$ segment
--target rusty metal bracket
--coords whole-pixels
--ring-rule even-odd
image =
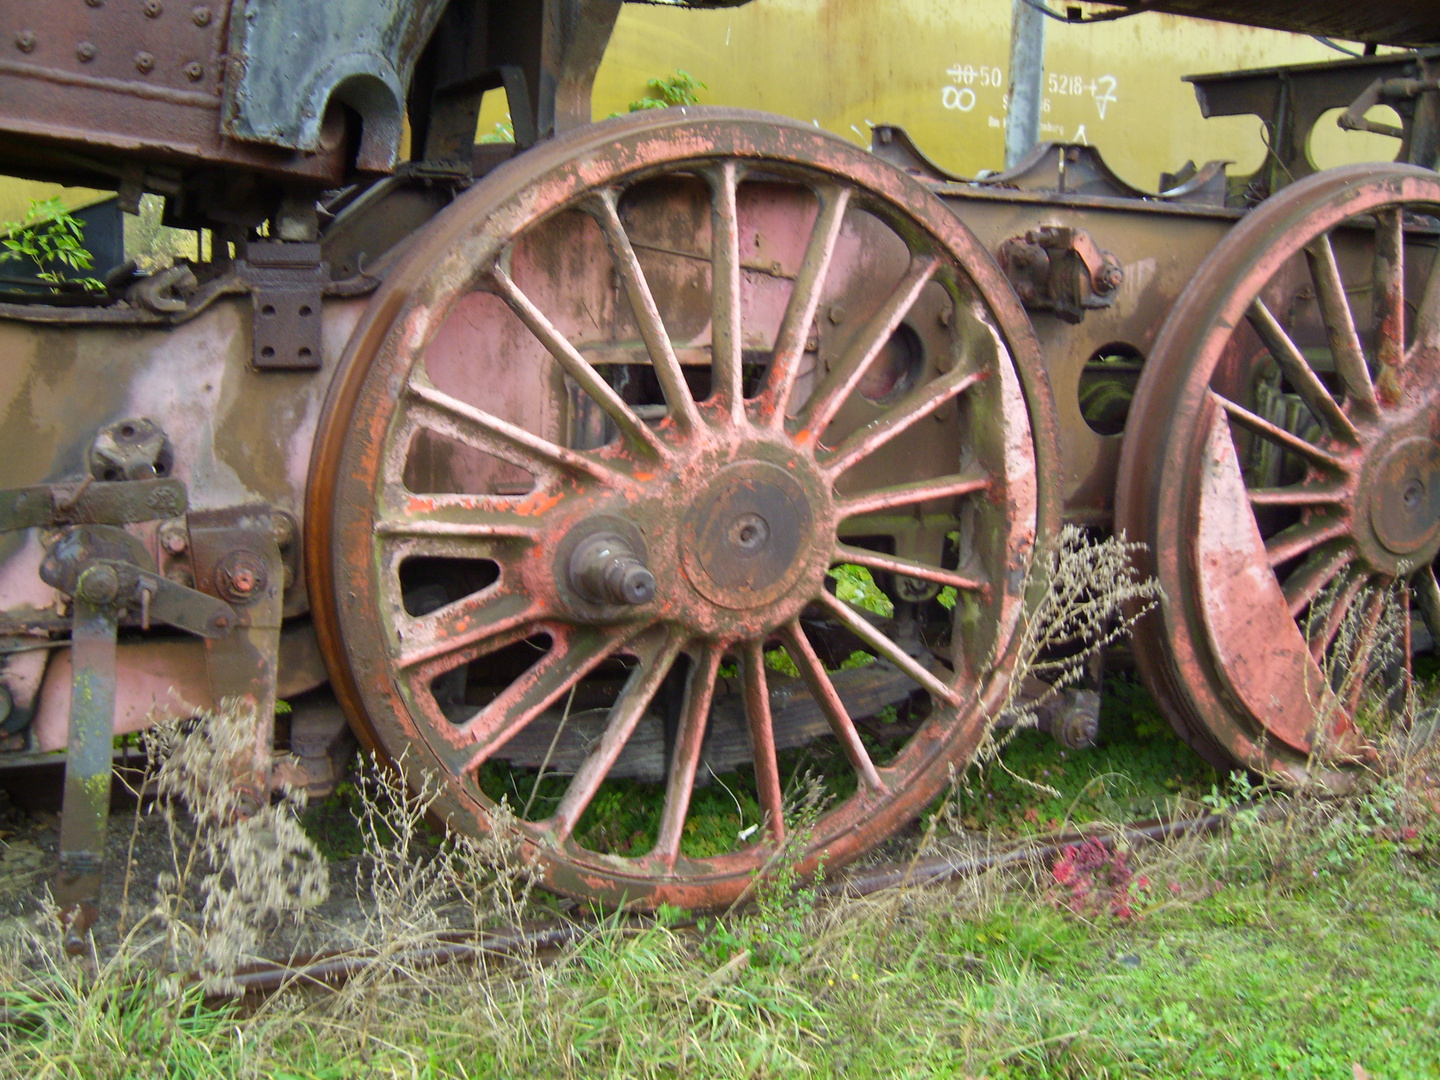
[[[237,632],[207,642],[207,661],[212,698],[218,704],[252,710],[256,727],[252,773],[233,778],[259,806],[269,795],[285,573],[273,511],[268,505],[256,505],[192,512],[188,517],[191,551],[196,585],[231,601],[237,612]]]
[[[1396,101],[1416,98],[1422,93],[1440,90],[1440,78],[1421,79],[1413,78],[1388,78],[1379,77],[1374,80],[1337,120],[1338,126],[1344,130],[1364,131],[1400,139],[1406,136],[1403,128],[1366,119],[1366,112],[1380,103],[1390,104]]]
[[[1003,242],[999,251],[1000,263],[1021,301],[1031,310],[1052,310],[1060,319],[1073,324],[1082,321],[1085,311],[1110,307],[1124,279],[1123,267],[1112,253],[1100,249],[1086,230],[1072,227],[1043,226]]]
[[[318,242],[254,242],[247,243],[243,258],[236,261],[236,273],[251,291],[253,314],[253,362],[256,368],[286,370],[318,370],[321,366],[321,303],[329,275]]]
[[[0,490],[0,533],[36,527],[89,524],[120,524],[176,517],[184,513],[187,505],[187,492],[184,483],[171,477],[146,480],[108,482],[88,480],[72,485],[47,484],[15,489]]]

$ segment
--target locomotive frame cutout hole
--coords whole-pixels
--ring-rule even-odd
[[[1092,431],[1106,437],[1117,437],[1123,433],[1145,358],[1138,348],[1125,342],[1113,342],[1100,346],[1084,364],[1078,383],[1078,403],[1081,416]]]

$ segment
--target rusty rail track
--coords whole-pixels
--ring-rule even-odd
[[[233,975],[229,997],[240,999],[262,996],[293,988],[335,988],[379,964],[427,968],[489,960],[505,960],[555,951],[580,940],[599,925],[592,919],[577,919],[481,932],[447,934],[430,943],[395,954],[344,952],[318,953],[286,964],[270,963],[252,965]],[[997,850],[963,857],[935,856],[890,862],[855,869],[822,884],[821,895],[832,899],[865,897],[896,888],[938,884],[1004,867],[1046,864],[1070,845],[1097,838],[1111,848],[1119,844],[1160,843],[1187,835],[1216,833],[1231,819],[1229,814],[1212,814],[1189,818],[1147,820],[1112,831],[1074,831],[1039,842],[1020,842]],[[638,917],[635,926],[654,926],[653,918]],[[673,925],[687,929],[696,925],[692,919]]]

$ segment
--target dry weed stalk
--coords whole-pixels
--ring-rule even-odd
[[[325,859],[299,825],[296,814],[304,802],[304,791],[283,791],[283,800],[254,807],[253,798],[237,780],[247,774],[253,751],[254,718],[248,705],[226,701],[219,710],[184,722],[162,721],[144,734],[148,776],[153,776],[157,798],[153,807],[163,815],[170,843],[171,869],[159,876],[149,917],[166,930],[166,959],[173,966],[198,972],[208,989],[223,989],[239,965],[259,959],[257,950],[268,931],[288,919],[296,922],[328,896],[329,876]]]
[[[1034,560],[1027,583],[1026,596],[1035,597],[1025,618],[1004,705],[992,716],[973,760],[980,768],[996,762],[1005,769],[1001,753],[1018,730],[1037,726],[1036,710],[1085,678],[1090,662],[1112,645],[1128,637],[1137,621],[1161,599],[1161,588],[1154,579],[1142,578],[1135,569],[1135,557],[1145,546],[1125,539],[1123,534],[1097,539],[1079,526],[1066,525],[1052,547]],[[1037,680],[1047,688],[1039,698],[1022,699],[1023,688]],[[1054,794],[1043,786],[1016,775],[1018,781]],[[998,738],[996,728],[1006,729]]]

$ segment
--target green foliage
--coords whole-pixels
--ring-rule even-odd
[[[511,123],[508,113],[504,120],[496,122],[492,131],[479,137],[478,142],[482,144],[490,144],[511,143],[515,142],[513,125]]]
[[[629,105],[629,112],[698,104],[699,100],[696,91],[700,89],[708,89],[707,85],[699,81],[687,71],[680,69],[670,76],[651,78],[646,85],[650,93]]]
[[[776,647],[764,653],[766,668],[794,678],[802,677],[798,667],[785,649]]]
[[[830,578],[836,582],[836,595],[841,599],[879,616],[889,618],[894,617],[894,605],[890,598],[879,588],[869,570],[865,567],[852,564],[840,564],[828,571]]]
[[[1009,837],[1046,831],[1065,823],[1146,819],[1168,813],[1175,798],[1198,800],[1219,781],[1215,771],[1177,737],[1139,682],[1122,674],[1107,677],[1101,703],[1100,739],[1094,748],[1067,752],[1051,736],[1034,729],[1016,731],[1004,752],[1002,763],[994,762],[972,773],[957,795],[954,809],[965,829],[992,829]]]
[[[31,200],[24,221],[0,223],[0,232],[7,233],[1,241],[0,261],[23,260],[32,264],[40,281],[56,287],[70,281],[64,271],[90,270],[93,266],[93,257],[84,244],[84,224],[68,211],[59,197],[46,200]],[[93,291],[104,291],[105,285],[93,276],[77,279],[80,286]]]

